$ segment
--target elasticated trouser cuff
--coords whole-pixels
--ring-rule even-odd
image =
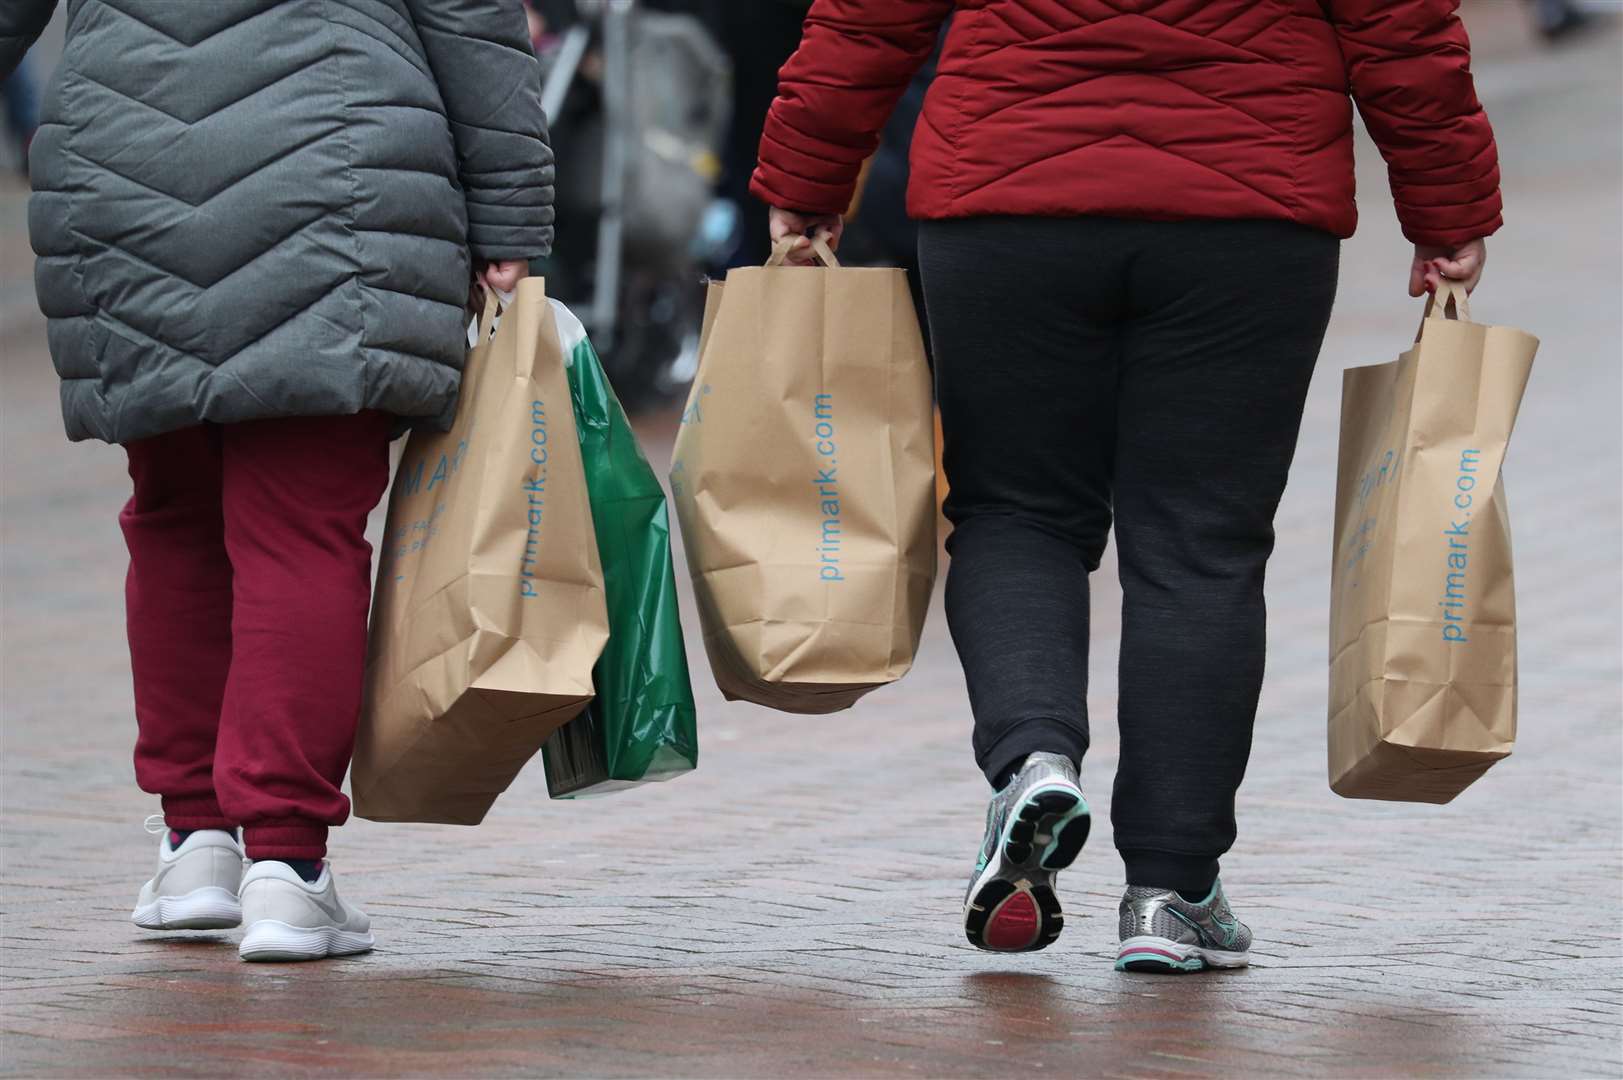
[[[237,823],[225,815],[217,801],[211,797],[172,798],[166,797],[162,799],[163,820],[169,829],[183,832],[208,829],[231,831],[237,827]]]
[[[1177,853],[1141,850],[1131,851],[1124,850],[1119,853],[1125,862],[1127,885],[1176,890],[1188,896],[1203,896],[1209,893],[1218,876],[1219,864],[1218,859]]]
[[[1052,718],[1040,717],[1026,720],[1007,729],[981,757],[981,767],[990,784],[996,789],[1000,778],[1027,755],[1039,752],[1062,754],[1079,766],[1088,746],[1087,738],[1073,726]]]
[[[247,825],[244,829],[244,838],[247,857],[252,860],[323,859],[326,854],[326,844],[329,827],[325,824],[304,819],[287,819],[279,821],[265,821]]]

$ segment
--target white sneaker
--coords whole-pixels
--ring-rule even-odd
[[[226,830],[194,830],[177,849],[171,844],[171,834],[160,818],[150,818],[147,828],[162,827],[158,873],[142,887],[131,920],[139,927],[151,930],[199,930],[237,927],[243,919],[238,889],[243,875],[244,853],[234,836]]]
[[[374,947],[368,916],[339,898],[330,865],[323,865],[318,881],[307,883],[286,863],[275,861],[254,861],[241,884],[241,897],[247,930],[238,952],[244,961],[302,961],[367,952]]]

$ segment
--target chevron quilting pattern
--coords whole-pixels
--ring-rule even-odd
[[[188,422],[375,408],[440,420],[454,402],[470,248],[487,258],[540,256],[551,242],[552,167],[539,108],[537,75],[517,0],[241,0],[69,0],[67,44],[33,156],[35,194],[30,213],[42,305],[49,316],[70,434],[125,441]]]
[[[1104,215],[1144,218],[1281,218],[1348,236],[1356,223],[1352,177],[1352,107],[1356,100],[1389,163],[1400,219],[1417,242],[1484,235],[1498,224],[1499,201],[1493,136],[1471,86],[1468,44],[1450,0],[905,0],[823,0],[811,14],[802,48],[784,71],[784,90],[767,123],[754,190],[766,200],[801,210],[842,210],[889,105],[933,46],[944,19],[953,18],[914,142],[910,209],[925,218],[987,214]]]

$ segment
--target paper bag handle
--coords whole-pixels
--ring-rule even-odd
[[[776,243],[765,265],[769,267],[777,267],[782,265],[790,252],[802,237],[796,236],[787,236]],[[831,268],[839,268],[841,264],[824,238],[820,234],[810,237],[813,251],[824,266]]]
[[[1429,320],[1457,321],[1471,321],[1468,294],[1463,284],[1446,278],[1441,280],[1435,292],[1428,296],[1422,321],[1416,340],[1420,338]]]
[[[485,300],[483,308],[472,322],[469,333],[469,347],[472,348],[489,341],[497,319],[513,303],[516,293],[502,293],[488,287],[481,287]]]

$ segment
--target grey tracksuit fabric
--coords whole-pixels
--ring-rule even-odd
[[[36,253],[36,285],[61,386],[69,437],[125,442],[200,423],[372,410],[444,425],[454,408],[463,353],[470,258],[527,260],[549,252],[552,236],[553,165],[521,0],[66,0],[66,44],[31,152],[30,232]],[[9,71],[47,20],[57,0],[0,0],[0,72]]]

